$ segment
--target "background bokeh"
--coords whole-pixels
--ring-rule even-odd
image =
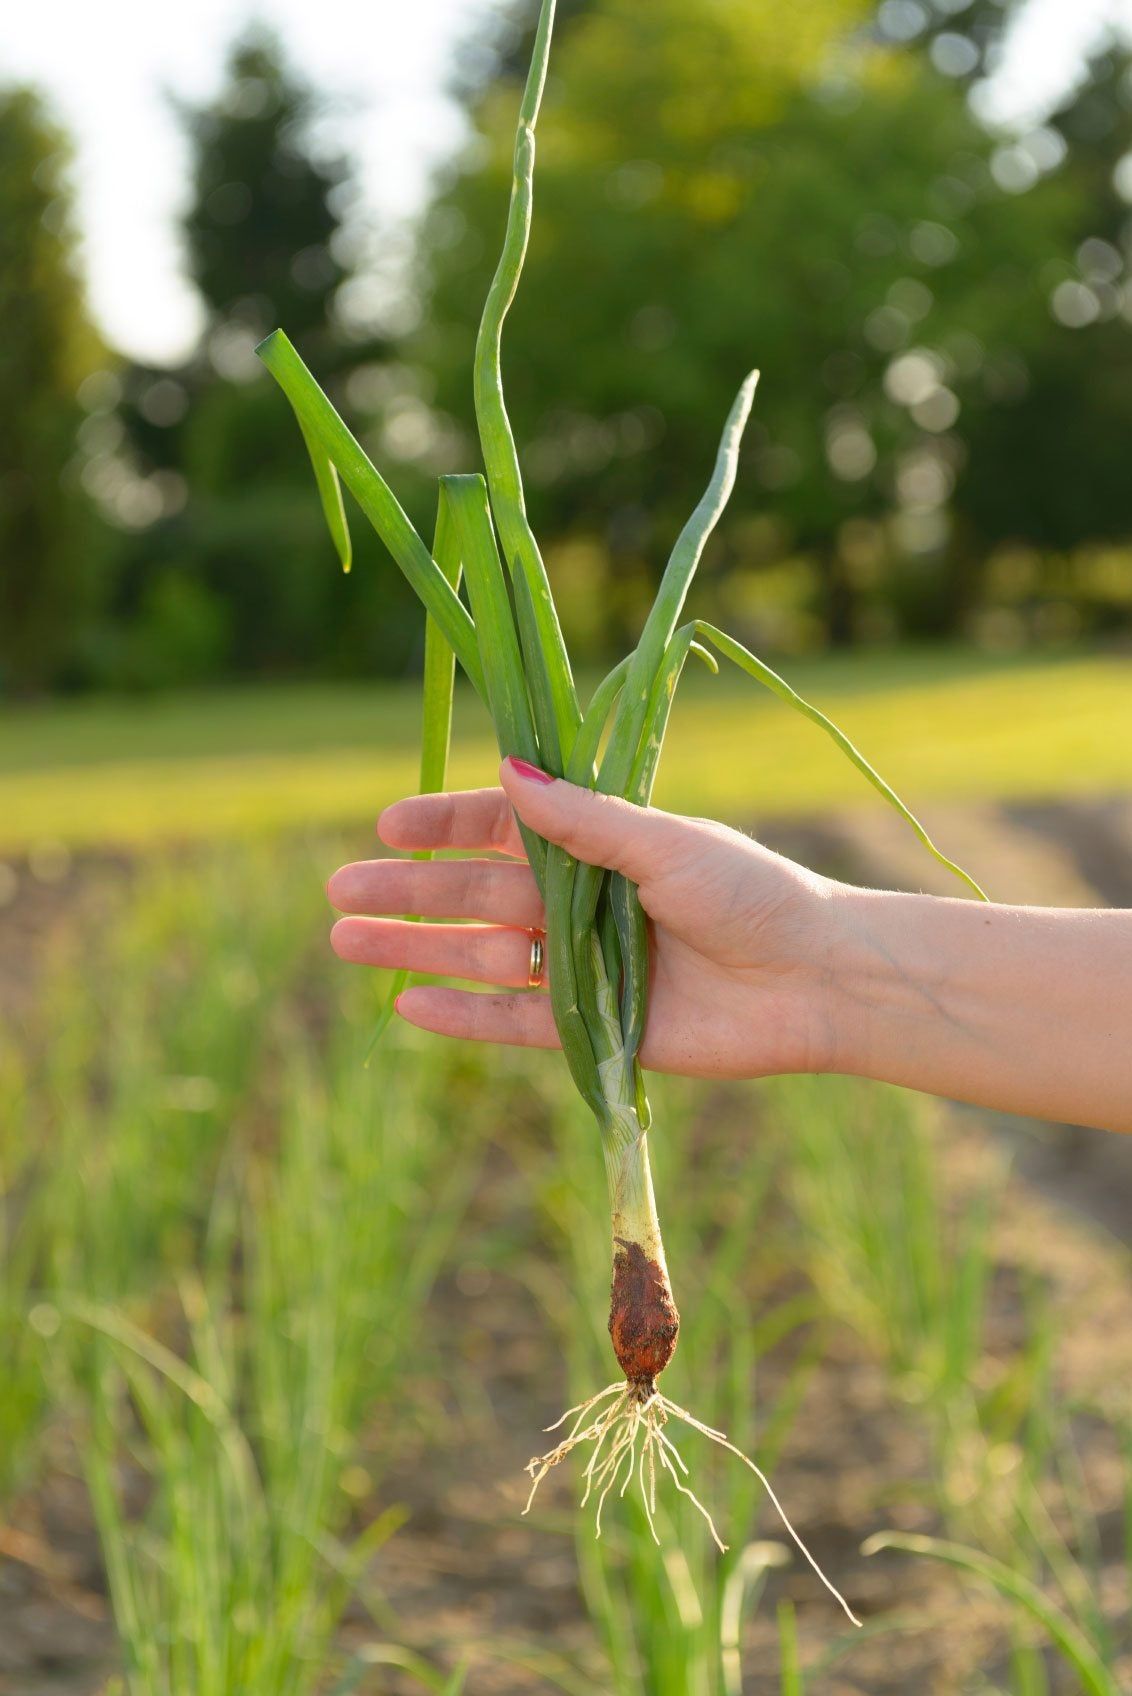
[[[1121,638],[1132,606],[1128,467],[1132,322],[1127,265],[1132,184],[1132,57],[1115,9],[1085,38],[1048,5],[1035,90],[1002,92],[1028,8],[991,0],[823,0],[785,27],[772,4],[564,3],[540,140],[537,216],[528,270],[507,332],[506,367],[537,531],[544,538],[576,653],[596,662],[632,635],[673,536],[694,500],[731,392],[751,363],[764,372],[736,498],[708,563],[703,599],[759,646],[783,652],[959,638],[994,651]],[[0,365],[2,632],[0,679],[9,696],[262,678],[404,676],[419,662],[419,621],[390,561],[367,542],[353,583],[331,571],[293,427],[252,355],[262,333],[283,324],[427,530],[435,471],[476,465],[468,373],[474,328],[498,240],[509,170],[511,114],[530,29],[529,6],[436,11],[452,38],[436,56],[465,120],[404,216],[375,209],[332,90],[316,86],[269,8],[234,39],[211,93],[169,95],[181,133],[180,248],[200,331],[191,350],[170,341],[165,364],[118,351],[87,311],[69,140],[50,92],[8,80],[0,110],[1,291],[6,335]],[[390,179],[421,165],[410,123],[399,163],[396,131],[383,131]],[[381,56],[380,7],[358,51]],[[109,42],[97,74],[112,85],[117,71]]]

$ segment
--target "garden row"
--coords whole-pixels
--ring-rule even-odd
[[[0,1464],[2,1468],[0,1674],[20,1674],[22,1691],[86,1692],[117,1673],[132,1696],[432,1690],[694,1693],[952,1690],[1115,1692],[1129,1677],[1129,1428],[1113,1394],[1132,1340],[1119,1332],[1125,1273],[1114,1253],[1052,1219],[1008,1174],[980,1128],[900,1094],[832,1080],[788,1079],[731,1093],[668,1085],[654,1154],[689,1326],[671,1369],[674,1392],[752,1452],[867,1627],[852,1635],[784,1543],[755,1481],[697,1452],[698,1488],[733,1543],[720,1558],[692,1504],[671,1492],[658,1503],[658,1551],[637,1505],[610,1498],[599,1543],[578,1520],[569,1476],[522,1522],[521,1468],[565,1390],[583,1394],[610,1375],[601,1311],[605,1240],[598,1143],[553,1059],[440,1048],[394,1032],[363,1068],[374,988],[327,959],[318,884],[337,847],[322,839],[186,854],[88,877],[35,964],[35,985],[8,984],[16,1016],[0,1055],[5,1100],[17,1104],[0,1131]],[[863,1539],[881,1529],[943,1537],[996,1563],[990,1585],[893,1553],[862,1557]]]

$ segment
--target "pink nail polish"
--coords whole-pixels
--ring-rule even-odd
[[[526,780],[548,785],[556,781],[554,777],[526,761],[514,756],[508,756],[506,762],[518,776]]]

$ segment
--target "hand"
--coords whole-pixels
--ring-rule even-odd
[[[348,864],[333,875],[327,889],[333,905],[352,916],[338,920],[331,936],[342,959],[522,989],[522,994],[483,994],[436,986],[411,987],[398,999],[398,1014],[422,1029],[456,1037],[542,1047],[558,1046],[548,995],[526,991],[531,929],[546,927],[542,901],[526,861],[512,807],[534,831],[584,861],[620,871],[637,884],[650,925],[652,966],[649,1019],[640,1058],[650,1069],[696,1076],[743,1077],[831,1068],[834,1046],[832,985],[840,886],[816,875],[720,824],[636,807],[504,761],[500,789],[408,798],[386,808],[378,822],[379,836],[393,849],[495,850],[513,859],[416,862],[386,859]],[[478,921],[472,924],[411,924],[392,914]]]

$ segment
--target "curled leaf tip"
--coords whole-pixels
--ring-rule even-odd
[[[714,655],[705,647],[694,640],[690,645],[689,651],[699,659],[713,675],[718,675],[720,669]]]

